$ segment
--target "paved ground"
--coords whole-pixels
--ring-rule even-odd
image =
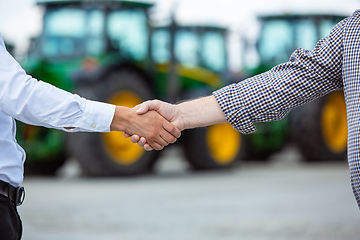
[[[273,157],[271,162],[267,164],[252,163],[243,165],[231,172],[209,173],[192,173],[186,170],[187,166],[176,151],[176,149],[168,152],[157,167],[159,174],[143,177],[119,179],[86,179],[78,177],[76,164],[70,162],[58,178],[27,178],[24,183],[27,191],[26,201],[19,209],[24,225],[23,240],[111,240],[115,239],[136,240],[269,240],[360,240],[360,214],[350,188],[348,169],[346,163],[334,164],[302,164],[298,162],[291,151]]]

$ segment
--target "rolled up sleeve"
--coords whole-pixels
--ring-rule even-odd
[[[343,20],[334,27],[329,36],[320,40],[312,51],[299,48],[291,55],[289,62],[279,65],[266,72],[232,85],[227,86],[213,93],[222,109],[226,118],[236,130],[246,134],[256,131],[254,123],[279,120],[285,117],[292,108],[302,105],[323,96],[332,91],[343,89],[342,72],[342,33],[346,20]]]

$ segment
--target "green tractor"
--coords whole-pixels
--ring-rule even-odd
[[[205,95],[226,84],[226,62],[225,31],[213,28],[202,31],[179,30],[177,34],[170,34],[173,46],[162,45],[168,37],[151,27],[148,11],[153,5],[148,3],[115,0],[109,1],[92,0],[54,1],[49,0],[37,2],[45,8],[42,34],[38,37],[33,39],[27,62],[22,65],[27,72],[36,78],[49,82],[58,87],[78,94],[89,99],[132,107],[146,100],[155,98],[172,101],[193,96]],[[128,139],[124,138],[122,132],[98,133],[76,133],[66,134],[60,131],[27,125],[19,123],[17,139],[27,152],[27,161],[24,173],[32,171],[53,174],[68,156],[73,157],[79,161],[85,173],[98,176],[115,176],[140,174],[150,172],[159,155],[156,151],[146,152]],[[220,124],[212,127],[186,131],[176,144],[182,144],[186,156],[194,169],[219,169],[231,167],[241,155],[241,136],[228,124]],[[218,60],[211,56],[211,48],[218,49]],[[189,36],[191,41],[184,43]],[[183,54],[189,52],[188,56]]]
[[[229,83],[229,77],[227,60],[226,37],[227,31],[223,28],[212,26],[190,25],[184,26],[180,26],[173,22],[171,26],[154,28],[152,36],[152,57],[155,67],[157,88],[163,91],[159,94],[164,97],[167,93],[171,95],[167,98],[174,99],[175,92],[175,100],[190,99],[208,95],[214,90],[219,88]],[[186,157],[195,169],[208,169],[227,168],[233,165],[236,160],[242,158],[243,152],[242,135],[235,131],[230,124],[219,124],[210,127],[197,129],[184,132],[181,141],[184,147],[184,152]]]
[[[346,158],[347,140],[347,131],[346,110],[344,97],[342,92],[333,92],[322,98],[300,107],[293,109],[288,117],[280,121],[256,124],[258,131],[248,136],[246,142],[250,145],[249,149],[256,149],[257,151],[250,152],[250,156],[264,159],[273,152],[282,148],[291,135],[292,139],[303,155],[305,160],[309,161],[334,160],[343,160]],[[319,39],[328,35],[332,28],[346,16],[339,15],[313,14],[294,15],[291,14],[287,15],[271,15],[258,17],[261,23],[261,29],[260,36],[257,41],[256,47],[261,62],[255,67],[247,69],[249,76],[255,75],[264,72],[281,63],[287,62],[292,52],[299,47],[311,50]]]

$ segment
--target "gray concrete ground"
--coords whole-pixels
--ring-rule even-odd
[[[351,191],[348,168],[346,163],[303,164],[298,161],[298,155],[291,149],[272,157],[270,163],[246,163],[229,172],[198,173],[187,171],[187,165],[176,149],[169,149],[156,167],[158,174],[133,178],[87,179],[79,177],[77,164],[71,161],[62,171],[59,178],[26,178],[24,183],[27,193],[25,204],[18,208],[24,224],[23,240],[111,240],[115,239],[136,240],[230,240],[234,239],[255,240],[351,240],[360,239],[360,214]]]

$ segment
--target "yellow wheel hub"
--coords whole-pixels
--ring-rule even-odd
[[[207,134],[207,141],[208,147],[212,156],[216,163],[224,165],[228,164],[235,160],[235,158],[240,150],[241,142],[241,134],[236,131],[229,123],[223,123],[208,127]]]
[[[122,132],[109,132],[107,133],[103,133],[103,143],[108,154],[114,162],[123,165],[130,165],[134,163],[139,160],[145,151],[141,148],[131,142],[131,140],[124,137]],[[118,91],[109,98],[108,102],[112,104],[117,105],[128,107],[133,107],[144,101],[138,95],[133,92],[129,91]]]
[[[336,153],[340,153],[346,151],[347,141],[347,124],[346,107],[344,97],[341,92],[334,92],[329,95],[325,104],[322,110],[321,117],[321,122],[323,138],[326,144],[332,152]]]

